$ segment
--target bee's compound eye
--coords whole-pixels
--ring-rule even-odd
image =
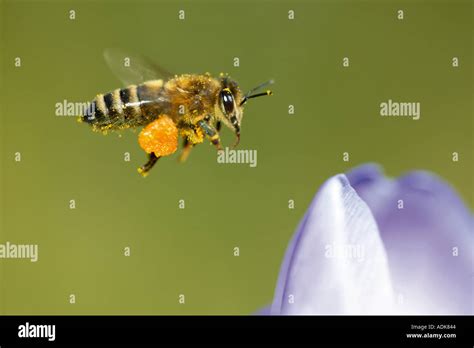
[[[221,91],[220,96],[223,107],[226,114],[232,114],[234,110],[234,99],[232,93],[227,89],[223,89],[225,90]]]

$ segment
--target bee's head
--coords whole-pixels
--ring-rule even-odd
[[[233,130],[237,138],[234,148],[237,145],[240,139],[240,131],[243,114],[243,106],[247,101],[247,100],[258,96],[271,95],[271,91],[266,91],[266,92],[253,95],[251,93],[269,84],[273,83],[273,80],[267,82],[252,89],[243,96],[237,83],[226,76],[221,76],[221,89],[218,96],[216,108],[217,114],[222,116],[218,118],[228,127]]]

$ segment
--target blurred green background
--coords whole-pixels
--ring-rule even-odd
[[[380,162],[388,175],[395,176],[412,169],[428,169],[450,181],[470,207],[474,206],[472,179],[473,92],[472,69],[472,1],[443,1],[435,2],[311,1],[1,1],[1,220],[0,243],[39,244],[39,261],[1,259],[0,264],[0,314],[248,314],[271,302],[282,257],[289,240],[316,190],[328,177],[365,162]],[[55,104],[64,100],[81,103],[121,85],[104,63],[103,49],[112,46],[149,57],[175,73],[228,72],[246,90],[270,78],[275,78],[274,96],[249,102],[244,117],[240,149],[258,149],[258,166],[217,164],[215,148],[206,144],[196,147],[185,165],[177,164],[176,154],[159,162],[148,178],[142,179],[135,169],[147,160],[137,143],[138,131],[102,136],[72,117],[55,117]],[[379,117],[379,104],[389,100],[421,103],[421,119]],[[230,145],[234,138],[224,129],[224,142]],[[350,58],[350,68],[342,67],[343,56]],[[404,9],[405,20],[397,20],[398,9]],[[459,152],[460,162],[451,161],[453,151]],[[459,67],[452,68],[452,57],[459,57]],[[350,152],[350,162],[341,160],[344,151]],[[178,20],[178,10],[185,10],[185,20]],[[288,10],[295,10],[295,20],[288,20]],[[76,304],[69,304],[69,294],[76,294]],[[178,294],[185,294],[185,305],[178,303]],[[233,57],[240,58],[240,67],[233,67]],[[124,152],[131,152],[131,162],[124,161]],[[288,200],[295,200],[295,210],[288,209]],[[124,256],[124,247],[131,247],[131,257]],[[233,256],[233,247],[240,247],[240,257]],[[21,67],[14,67],[15,57],[21,57]],[[15,152],[21,152],[22,162],[15,162]],[[76,200],[76,209],[69,209],[69,200]],[[70,9],[76,12],[75,20],[68,19]],[[180,199],[185,200],[185,210],[177,207]],[[287,114],[290,103],[295,109],[295,115]]]

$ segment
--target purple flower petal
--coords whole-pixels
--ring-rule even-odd
[[[385,178],[380,169],[373,165],[364,165],[351,171],[346,175],[357,193],[369,206],[377,222],[388,257],[392,281],[398,300],[397,312],[419,314],[473,314],[473,287],[472,283],[473,271],[474,220],[472,215],[452,188],[436,176],[427,172],[415,171],[395,180]]]
[[[270,315],[271,306],[268,306],[264,307],[259,310],[255,313],[253,315],[261,316]]]
[[[271,314],[361,314],[386,313],[391,311],[393,296],[385,251],[374,219],[369,209],[352,188],[344,175],[337,175],[326,182],[317,194],[300,224],[287,250],[281,269],[272,307]]]

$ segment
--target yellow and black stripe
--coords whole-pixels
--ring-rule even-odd
[[[137,86],[133,85],[122,89],[117,89],[112,92],[97,95],[88,108],[82,117],[83,121],[92,125],[95,130],[114,130],[140,126],[150,122],[153,118],[157,117],[156,113],[158,108],[158,100],[163,84],[162,80],[149,81]]]

